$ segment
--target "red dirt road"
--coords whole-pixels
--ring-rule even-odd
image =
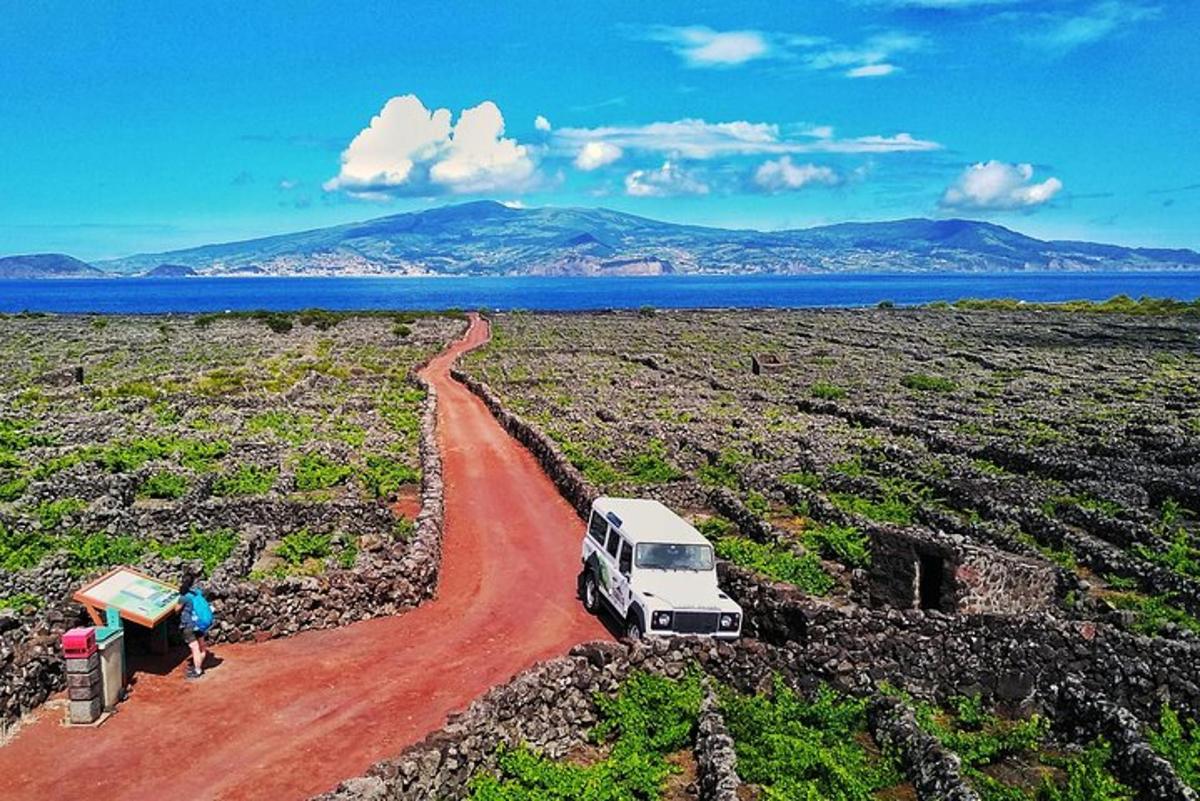
[[[439,391],[439,437],[445,473],[445,537],[441,581],[437,599],[403,615],[257,644],[224,645],[214,651],[224,662],[198,682],[185,683],[180,667],[167,676],[140,674],[133,696],[98,730],[61,727],[59,710],[46,710],[0,751],[0,797],[7,801],[106,798],[135,801],[167,799],[301,799],[326,790],[420,739],[491,687],[540,660],[560,655],[579,642],[610,637],[600,622],[585,613],[574,596],[581,522],[528,452],[501,429],[480,401],[448,375],[455,357],[487,340],[487,324],[474,317],[467,335],[431,362],[423,373]]]

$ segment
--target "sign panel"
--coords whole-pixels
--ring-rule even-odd
[[[175,610],[179,599],[178,588],[127,567],[119,567],[77,591],[74,596],[75,600],[93,609],[116,608],[124,618],[151,628]]]

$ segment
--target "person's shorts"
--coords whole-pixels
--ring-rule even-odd
[[[182,633],[184,642],[189,644],[196,641],[198,637],[198,635],[195,629],[190,627],[182,629]]]

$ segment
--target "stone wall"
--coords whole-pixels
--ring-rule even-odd
[[[738,792],[742,784],[737,772],[737,759],[733,740],[725,726],[715,692],[709,687],[702,702],[697,722],[695,749],[699,790],[700,797],[714,801],[740,801]]]
[[[1056,722],[1066,737],[1075,742],[1087,742],[1102,735],[1112,747],[1111,765],[1119,779],[1138,789],[1140,801],[1195,801],[1200,796],[1180,779],[1167,760],[1157,755],[1143,737],[1141,724],[1129,711],[1090,691],[1079,681],[1070,678],[1062,687],[1059,694]]]
[[[1055,688],[1075,675],[1087,690],[1127,708],[1144,722],[1155,722],[1162,702],[1167,699],[1193,716],[1200,714],[1200,643],[1137,636],[1108,624],[1064,619],[1044,612],[1019,615],[951,615],[925,610],[882,610],[840,605],[807,596],[789,585],[773,584],[733,565],[719,564],[722,586],[747,612],[744,633],[789,650],[798,670],[851,690],[863,690],[884,679],[920,697],[942,700],[951,695],[980,693],[1009,703],[1053,696]]]
[[[632,671],[641,670],[678,679],[694,664],[713,679],[747,694],[768,689],[776,675],[791,687],[805,691],[825,680],[804,657],[805,647],[792,643],[784,648],[753,640],[720,643],[697,638],[656,639],[635,643],[588,643],[575,647],[568,656],[538,664],[472,703],[464,713],[452,716],[446,726],[395,757],[376,764],[364,776],[346,781],[318,801],[416,801],[463,798],[472,775],[495,768],[498,748],[523,743],[553,759],[560,759],[585,742],[586,734],[598,721],[594,695],[613,693]],[[1196,799],[1165,762],[1148,752],[1135,719],[1127,713],[1122,718],[1109,701],[1090,705],[1091,711],[1076,712],[1080,699],[1062,700],[1056,687],[1051,695],[1037,695],[1032,701],[1051,716],[1061,715],[1069,720],[1057,728],[1062,742],[1084,744],[1101,732],[1114,743],[1114,766],[1119,776],[1137,791],[1139,799]],[[960,759],[918,728],[912,708],[895,698],[879,696],[874,685],[864,685],[856,693],[874,696],[868,710],[868,728],[879,747],[896,753],[919,798],[942,801],[977,801],[978,795],[963,778]],[[700,709],[694,746],[697,759],[699,798],[703,801],[736,801],[741,782],[737,775],[735,751],[710,688]],[[1096,695],[1072,682],[1070,692]],[[942,695],[952,695],[957,688],[945,687]]]
[[[575,509],[582,518],[586,519],[590,512],[592,501],[598,496],[598,492],[566,458],[553,440],[518,415],[508,410],[486,384],[455,368],[451,373],[453,378],[460,382],[481,399],[495,418],[506,431],[530,451],[556,486],[560,493]]]
[[[913,786],[918,798],[945,801],[980,801],[979,794],[964,781],[961,770],[961,761],[957,755],[945,749],[937,739],[919,728],[911,708],[893,698],[880,697],[873,700],[868,709],[868,721],[873,737],[884,751],[896,755],[906,776]]]
[[[197,512],[212,528],[225,524],[239,529],[243,538],[232,555],[202,584],[213,604],[215,622],[211,637],[216,641],[234,642],[253,638],[288,636],[304,630],[328,628],[403,611],[435,596],[440,566],[443,519],[442,463],[436,435],[436,389],[419,377],[415,379],[427,393],[421,424],[422,505],[413,535],[406,543],[391,539],[392,515],[384,508],[353,501],[308,506],[272,501],[212,501]],[[66,685],[59,640],[66,628],[89,624],[81,608],[68,598],[82,579],[71,575],[63,558],[50,558],[33,570],[0,574],[0,595],[30,592],[56,600],[33,612],[0,611],[0,734]],[[355,565],[350,569],[332,569],[318,576],[249,581],[244,578],[282,516],[297,524],[321,528],[333,524],[363,536]],[[185,565],[197,570],[202,565],[148,555],[137,566],[154,576],[177,576]],[[162,512],[149,511],[148,526]]]
[[[974,614],[1013,614],[1056,607],[1058,602],[1059,570],[1046,561],[1028,558],[972,543],[961,536],[892,526],[876,526],[870,530],[872,563],[868,573],[872,605],[900,608],[929,608],[941,611]],[[932,594],[934,599],[922,598],[921,573],[932,563],[940,575]]]

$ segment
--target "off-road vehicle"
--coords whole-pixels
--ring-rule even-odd
[[[713,547],[695,528],[658,501],[601,497],[594,501],[581,549],[582,569],[579,579],[580,595],[587,610],[597,614],[605,605],[615,613],[627,637],[635,639],[648,635],[704,635],[733,640],[741,634],[742,608],[719,589]]]

